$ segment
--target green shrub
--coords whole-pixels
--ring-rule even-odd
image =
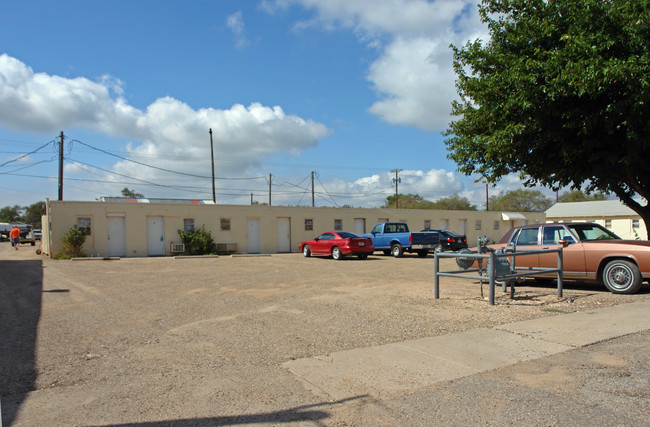
[[[182,230],[178,230],[181,239],[185,246],[185,252],[190,255],[203,255],[214,254],[216,251],[216,245],[210,233],[203,228],[201,229],[186,232]]]
[[[86,234],[75,225],[66,230],[62,237],[62,240],[65,253],[73,257],[79,257],[84,255],[81,249],[86,239]]]

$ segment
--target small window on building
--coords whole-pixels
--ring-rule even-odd
[[[632,226],[635,230],[636,229],[640,228],[640,220],[638,219],[633,219],[632,222]]]
[[[440,221],[440,228],[444,230],[449,229],[449,220],[447,219],[443,219],[441,220]]]
[[[499,230],[500,228],[500,221],[496,220],[494,223],[494,230]]]
[[[305,230],[308,231],[312,231],[313,229],[313,219],[305,219]]]
[[[605,227],[609,229],[613,228],[612,227],[612,221],[610,220],[605,220]]]
[[[482,224],[481,225],[481,220],[476,220],[475,225],[475,229],[477,230],[481,230]]]
[[[230,231],[231,229],[230,218],[221,218],[220,221],[220,226],[222,231]]]
[[[342,220],[340,219],[334,219],[334,230],[337,231],[342,231],[343,229]]]
[[[424,223],[424,229],[430,229],[431,227],[431,220],[425,220]]]
[[[77,228],[82,231],[85,235],[91,235],[91,218],[85,217],[81,217],[77,218]]]
[[[192,218],[186,218],[182,221],[184,222],[183,228],[184,232],[189,232],[194,231],[194,219]]]

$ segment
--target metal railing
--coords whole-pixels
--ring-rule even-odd
[[[440,276],[473,279],[489,282],[489,305],[495,305],[495,285],[498,280],[503,281],[503,291],[505,292],[509,282],[521,277],[537,275],[541,273],[557,273],[557,297],[563,297],[563,257],[562,248],[531,251],[521,251],[517,252],[515,248],[499,253],[492,251],[485,253],[443,253],[436,251],[434,257],[434,298],[439,299],[439,281]],[[518,256],[548,254],[557,252],[557,268],[525,267],[517,268],[515,259]],[[440,258],[457,258],[474,259],[479,261],[479,268],[470,268],[463,270],[456,270],[444,272],[440,272]],[[499,258],[512,259],[511,268],[507,274],[498,274],[495,267]],[[488,259],[486,270],[482,268],[482,259]],[[511,283],[511,297],[514,292],[514,283]]]

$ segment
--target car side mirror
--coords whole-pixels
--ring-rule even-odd
[[[562,245],[563,248],[566,248],[569,244],[569,242],[567,240],[563,239],[559,240],[558,239],[558,244]]]
[[[316,241],[319,241],[319,238],[317,237],[313,239]]]

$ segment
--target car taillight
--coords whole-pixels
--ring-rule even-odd
[[[447,242],[450,243],[454,242],[454,239],[450,237],[451,238],[447,238]]]
[[[411,233],[409,236],[409,242],[412,242],[413,239]]]

